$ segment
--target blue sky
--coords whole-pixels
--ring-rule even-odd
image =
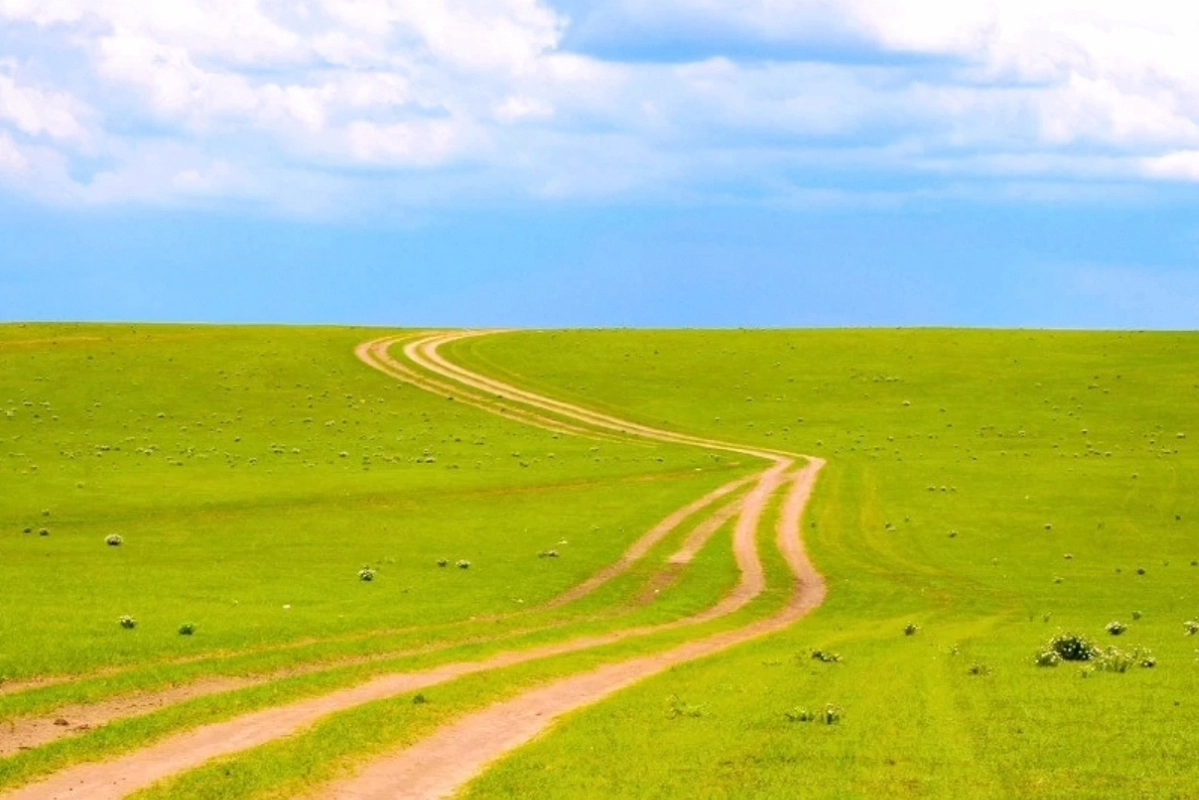
[[[1194,329],[1199,317],[1199,12],[1161,0],[1132,4],[1092,0],[912,0],[898,8],[881,0],[654,0],[312,0],[284,3],[277,0],[0,0],[0,320],[58,319],[496,326],[779,326],[936,325]]]

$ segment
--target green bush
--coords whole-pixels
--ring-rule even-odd
[[[1062,661],[1089,661],[1099,655],[1099,648],[1082,635],[1070,633],[1059,633],[1051,639],[1048,645],[1048,649],[1054,652]]]
[[[824,663],[837,663],[841,661],[841,656],[834,652],[818,650],[813,650],[811,653],[811,659],[820,661]]]
[[[806,723],[815,721],[817,716],[815,712],[803,707],[797,707],[784,713],[784,717],[790,722],[799,722]]]
[[[1038,653],[1035,659],[1036,665],[1042,667],[1056,667],[1061,663],[1062,658],[1056,651],[1051,648]]]
[[[907,636],[914,636],[919,632],[920,628],[917,624],[909,622],[904,628],[904,634]]]
[[[124,629],[131,630],[136,628],[138,623],[135,618],[129,615],[122,615],[118,620],[118,624]]]
[[[448,567],[449,560],[445,558],[441,558],[437,560],[437,565],[442,568]]]
[[[1122,635],[1127,629],[1126,625],[1118,621],[1113,621],[1106,626],[1105,629],[1108,633],[1114,636]]]
[[[376,575],[376,570],[368,566],[365,566],[358,571],[358,577],[361,582],[374,582]]]
[[[1148,649],[1137,648],[1130,652],[1120,650],[1114,647],[1108,647],[1094,658],[1094,666],[1096,670],[1117,673],[1124,673],[1133,667],[1152,668],[1157,664],[1156,659]]]
[[[471,566],[471,562],[465,559],[461,559],[456,562],[456,566],[460,569],[465,570],[469,569]]]
[[[118,534],[111,534],[105,537],[105,544],[111,547],[120,547],[123,543],[123,537]]]
[[[197,626],[193,623],[185,623],[179,627],[178,631],[179,635],[188,636],[194,635]]]

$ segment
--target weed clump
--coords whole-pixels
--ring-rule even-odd
[[[910,622],[904,627],[904,632],[905,636],[913,636],[917,634],[920,630],[920,626],[914,623]]]
[[[1051,668],[1056,667],[1061,663],[1062,659],[1054,649],[1047,649],[1037,654],[1035,658],[1035,664],[1040,667],[1046,667]]]
[[[195,634],[197,626],[193,623],[185,623],[179,627],[178,634],[184,636],[191,636]]]
[[[449,560],[445,558],[439,558],[437,562],[438,567],[445,568],[449,565]]]
[[[685,702],[677,695],[672,695],[669,699],[670,709],[667,716],[671,719],[676,719],[685,717],[698,718],[705,716],[704,707],[701,705],[693,705]]]
[[[466,570],[470,569],[471,565],[470,561],[465,559],[461,559],[456,562],[457,567],[462,570]]]
[[[129,615],[123,615],[117,619],[120,627],[127,630],[131,630],[136,628],[138,623],[136,619]]]
[[[837,663],[841,662],[841,655],[830,651],[814,650],[810,653],[811,659],[819,661],[823,663]]]
[[[1126,632],[1128,626],[1118,621],[1114,621],[1105,626],[1105,629],[1110,635],[1119,636]]]
[[[554,559],[559,558],[559,552],[555,549],[549,549],[551,550],[546,550],[539,553],[538,557],[543,559],[548,558]]]
[[[48,528],[44,527],[38,530],[38,535],[42,537],[48,537],[51,533]]]
[[[1114,647],[1109,647],[1104,650],[1094,659],[1092,669],[1098,671],[1117,673],[1123,674],[1133,667],[1148,668],[1154,668],[1157,663],[1156,659],[1149,650],[1139,647],[1130,652],[1120,650]]]
[[[426,704],[429,702],[423,694],[419,693],[413,697],[412,704],[415,705],[421,705]]]
[[[988,665],[981,663],[974,663],[968,670],[968,674],[974,676],[986,676],[991,674],[992,670]]]
[[[1089,661],[1097,657],[1100,653],[1099,648],[1084,636],[1072,633],[1059,633],[1050,640],[1047,649],[1057,655],[1061,661]]]
[[[357,574],[360,581],[369,583],[374,581],[376,577],[376,570],[368,566],[365,566],[359,570]]]
[[[118,534],[111,534],[105,537],[105,544],[110,547],[118,547],[122,545],[124,540],[122,536]]]
[[[797,707],[784,713],[784,717],[790,722],[798,722],[802,723],[821,722],[827,725],[833,725],[840,722],[845,712],[839,707],[829,702],[822,710],[811,710],[804,707]]]
[[[1195,620],[1186,620],[1183,624],[1187,636],[1194,636],[1199,634],[1199,621]]]

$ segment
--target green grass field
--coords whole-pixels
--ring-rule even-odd
[[[1194,797],[1199,773],[1199,636],[1187,636],[1183,622],[1199,618],[1199,416],[1199,336],[941,331],[725,332],[523,332],[462,341],[444,351],[460,364],[543,394],[671,430],[827,458],[805,529],[808,547],[830,583],[829,602],[790,631],[672,671],[579,713],[497,765],[465,791],[470,798],[539,797],[747,797]],[[358,363],[352,349],[382,330],[12,325],[0,327],[0,671],[11,685],[56,675],[72,681],[0,694],[0,721],[217,675],[262,675],[314,665],[329,669],[195,701],[0,760],[0,790],[77,761],[107,757],[190,727],[354,683],[370,675],[481,656],[504,648],[680,616],[715,602],[735,581],[726,531],[655,604],[636,601],[683,532],[657,547],[646,564],[575,607],[489,618],[536,607],[619,557],[626,545],[671,511],[760,466],[691,447],[551,434],[397,382]],[[680,630],[447,684],[418,707],[407,697],[338,714],[301,736],[225,760],[143,793],[145,797],[291,798],[366,759],[522,687],[698,635]],[[1078,631],[1103,646],[1151,649],[1157,666],[1114,673],[1076,664],[1037,668],[1033,659],[1057,631]],[[714,630],[767,614],[786,582],[776,555],[764,551],[775,592]],[[844,710],[835,726],[788,720],[831,703]],[[812,660],[813,648],[840,654],[837,664]],[[364,565],[378,570],[375,582],[357,580]],[[1114,620],[1129,626],[1118,638],[1104,630]]]

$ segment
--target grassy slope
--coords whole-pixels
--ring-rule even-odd
[[[1199,336],[938,331],[513,334],[459,344],[453,352],[461,362],[551,394],[677,429],[823,455],[830,460],[811,515],[810,547],[832,586],[828,606],[786,635],[678,670],[579,715],[555,733],[503,763],[473,786],[470,797],[676,797],[680,786],[701,797],[857,797],[890,796],[1186,797],[1199,782],[1199,641],[1183,636],[1182,621],[1199,616],[1199,453],[1196,449]],[[1160,661],[1156,669],[1083,677],[1076,666],[1039,670],[1030,660],[1050,635],[1063,628],[1085,632],[1103,644],[1150,646]],[[784,711],[828,702],[846,709],[842,725],[789,724]],[[837,650],[844,663],[824,666],[806,656],[812,646]],[[674,715],[674,696],[703,708],[699,716]],[[1118,641],[1103,631],[1116,618],[1132,626]],[[909,619],[923,625],[916,637],[901,633]]]
[[[352,346],[378,333],[364,330],[0,325],[0,678],[19,679],[215,652],[237,653],[293,641],[463,620],[479,613],[522,608],[553,595],[614,559],[629,541],[666,513],[738,474],[736,468],[715,469],[702,453],[662,445],[629,446],[560,437],[518,425],[399,384],[357,363]],[[440,557],[471,559],[470,571],[439,570],[433,562]],[[355,578],[364,563],[379,568],[379,580],[368,586]],[[120,630],[115,621],[123,613],[139,620],[136,631]],[[198,624],[197,636],[178,636],[175,629],[188,620]],[[547,546],[563,552],[557,561],[535,558]],[[124,536],[123,547],[105,547],[110,532]]]

